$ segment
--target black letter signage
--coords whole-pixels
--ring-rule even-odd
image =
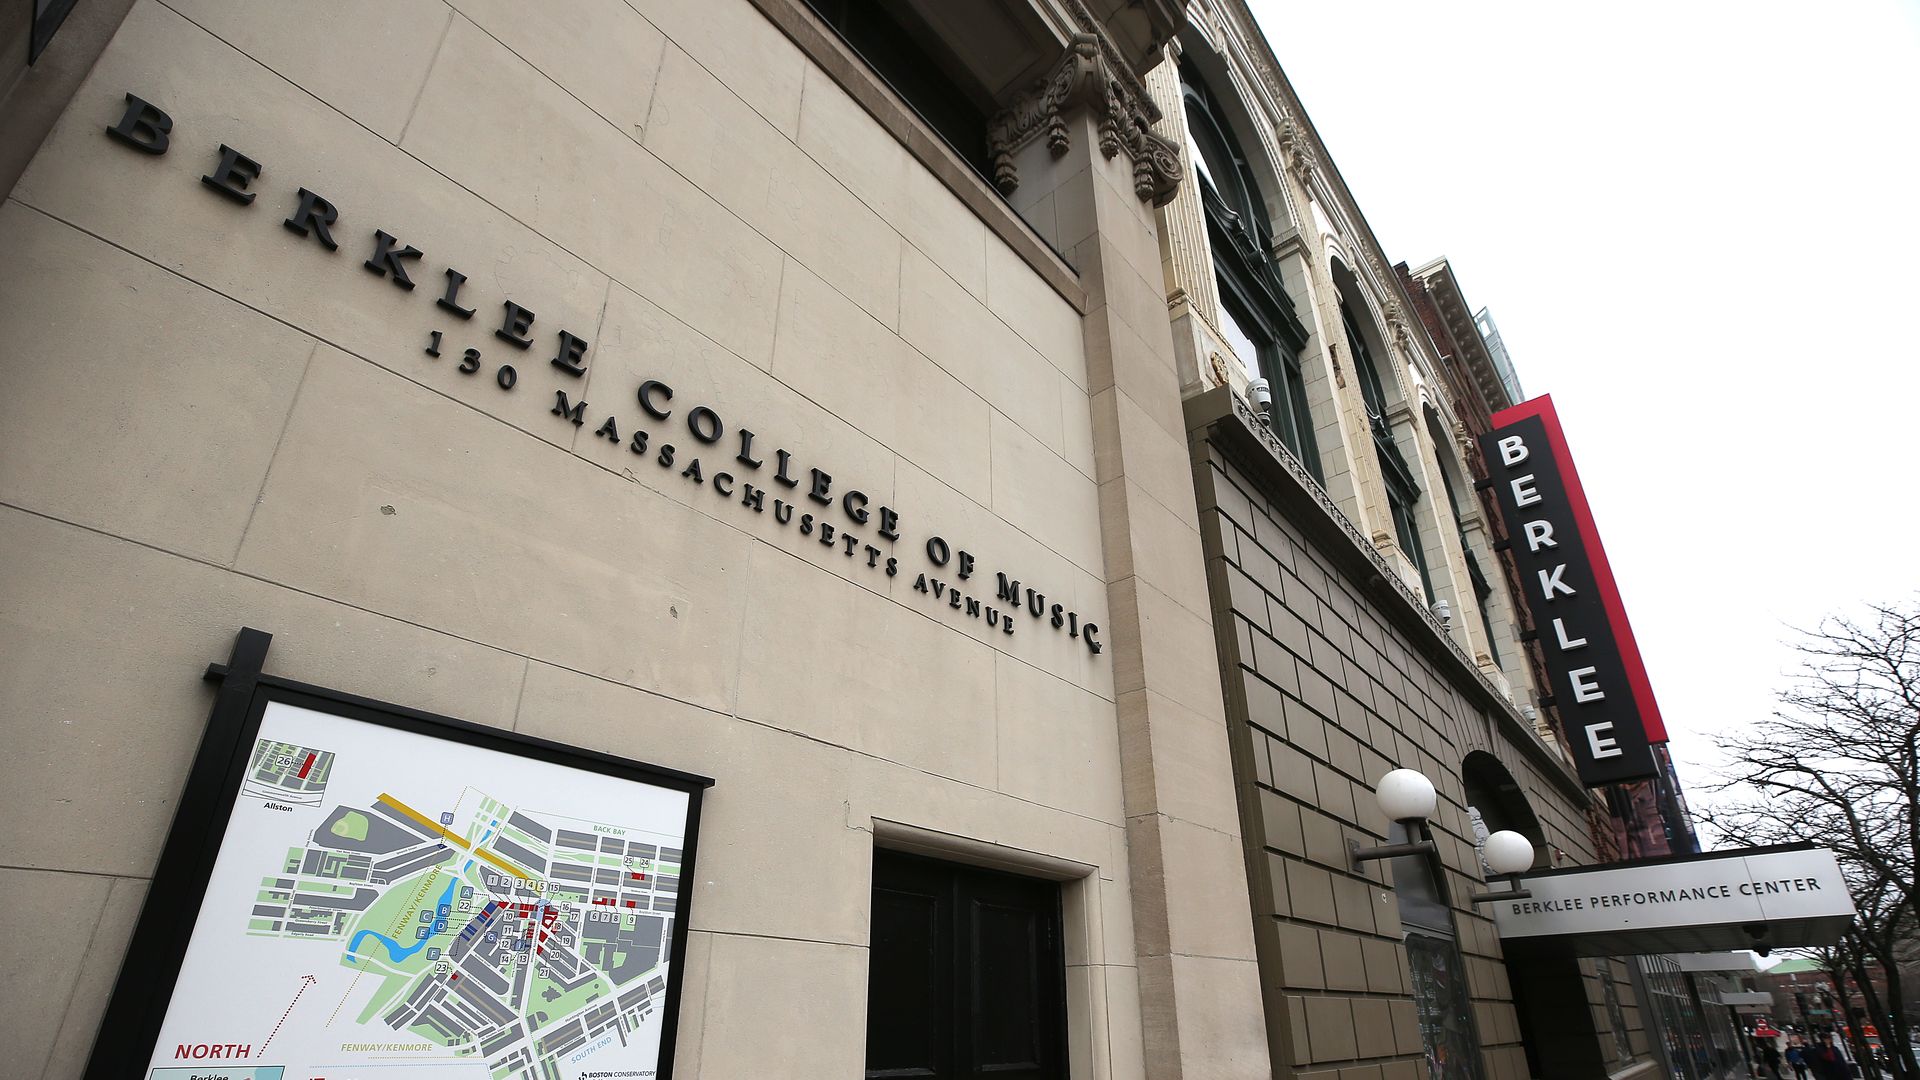
[[[173,121],[168,114],[129,92],[125,96],[127,108],[119,122],[105,131],[109,136],[141,152],[156,155],[164,154],[168,148]]]
[[[242,205],[251,204],[256,197],[255,193],[246,190],[249,183],[261,175],[262,169],[260,164],[222,143],[220,148],[221,158],[214,170],[201,178],[204,184]]]

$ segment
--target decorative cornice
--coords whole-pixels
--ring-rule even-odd
[[[989,147],[994,159],[994,183],[1003,194],[1010,195],[1020,185],[1014,155],[1037,137],[1045,136],[1050,154],[1059,159],[1072,146],[1064,114],[1083,104],[1096,112],[1099,150],[1108,160],[1125,151],[1132,165],[1135,195],[1159,207],[1171,201],[1183,176],[1178,145],[1151,130],[1162,114],[1141,81],[1122,62],[1118,51],[1085,10],[1076,4],[1074,14],[1083,31],[1074,35],[1058,65],[989,122]]]
[[[1381,297],[1381,315],[1388,326],[1395,345],[1401,350],[1403,362],[1412,362],[1411,337],[1404,309],[1396,295],[1401,291],[1397,277],[1389,272],[1377,249],[1372,244],[1360,244],[1359,249],[1375,282],[1378,293]]]
[[[1104,28],[1081,0],[1067,0],[1066,6],[1081,34],[1093,36],[1111,76],[1122,84],[1128,92],[1145,102],[1150,113],[1145,121],[1149,124],[1159,121],[1162,114],[1152,99],[1140,77],[1136,75]]]
[[[1410,328],[1400,312],[1397,305],[1392,305],[1389,310],[1388,321],[1391,334],[1404,362],[1412,363],[1415,355]]]

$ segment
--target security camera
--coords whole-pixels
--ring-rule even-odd
[[[1251,399],[1262,423],[1270,424],[1273,404],[1271,388],[1267,379],[1259,378],[1251,381],[1248,388]]]

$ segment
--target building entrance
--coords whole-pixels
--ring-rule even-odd
[[[1547,950],[1508,949],[1503,951],[1531,1076],[1581,1080],[1606,1077],[1610,1068],[1590,1006],[1585,978],[1574,955]],[[1475,751],[1463,760],[1463,780],[1479,838],[1506,829],[1527,837],[1539,852],[1547,846],[1540,823],[1508,770],[1491,754]]]
[[[869,975],[866,1078],[917,1077],[933,1080],[1049,1080],[1066,1075],[1064,968],[1059,884],[878,849],[875,854]]]

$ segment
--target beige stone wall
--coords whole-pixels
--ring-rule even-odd
[[[0,883],[16,898],[0,921],[10,968],[41,970],[39,941],[72,942],[73,966],[45,971],[3,1024],[15,1076],[75,1077],[87,1053],[212,696],[198,676],[244,623],[276,634],[268,669],[290,677],[716,777],[702,826],[676,1076],[857,1076],[863,1056],[870,855],[878,828],[971,839],[1013,862],[1066,866],[1073,1076],[1144,1074],[1128,832],[1185,826],[1123,800],[1114,659],[1022,616],[1010,637],[911,589],[935,534],[979,558],[968,592],[990,600],[1001,569],[1106,627],[1114,553],[1147,548],[1101,536],[1101,498],[1168,499],[1172,550],[1198,552],[1184,470],[1174,398],[1140,404],[1112,391],[1136,356],[1170,357],[1164,320],[1150,349],[1101,344],[1093,372],[1078,313],[745,0],[584,2],[530,12],[504,0],[360,0],[331,7],[322,28],[291,3],[139,0],[0,213],[0,374],[0,705],[11,747],[0,763]],[[686,409],[702,404],[836,479],[901,512],[895,578],[687,478]],[[104,137],[132,91],[174,118],[170,152],[146,157]],[[1178,922],[1155,975],[1202,999],[1214,961]],[[1148,430],[1176,456],[1098,464],[1094,416]],[[336,253],[281,226],[303,185],[340,207]],[[362,268],[378,228],[423,251],[411,293]],[[245,207],[202,185],[224,142],[265,166]],[[1132,229],[1093,251],[1156,273],[1151,215],[1134,200]],[[606,416],[681,449],[673,469],[594,433]],[[1202,585],[1192,573],[1165,608],[1207,651]],[[527,352],[493,336],[506,299],[538,312]],[[580,380],[549,366],[561,328],[593,342]],[[640,378],[672,384],[674,418],[650,422],[634,399]],[[447,266],[467,274],[468,322],[434,307]],[[1173,714],[1186,703],[1152,704],[1134,653],[1134,713]],[[582,427],[553,414],[555,389],[588,403]],[[1162,677],[1195,682],[1218,711],[1206,667]],[[1239,863],[1227,790],[1224,864]]]

